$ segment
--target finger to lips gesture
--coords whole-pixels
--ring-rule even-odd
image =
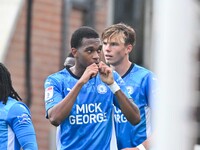
[[[104,63],[102,62],[100,62],[99,65],[99,70],[100,76],[102,81],[109,85],[113,83],[114,81],[112,72],[112,68],[111,68]]]
[[[81,81],[82,79],[85,84],[91,77],[92,77],[96,76],[98,72],[98,68],[97,64],[94,63],[92,64],[86,68],[86,69],[83,74],[81,78]]]

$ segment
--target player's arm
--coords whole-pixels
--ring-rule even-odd
[[[136,147],[130,148],[124,148],[120,150],[150,150],[150,143],[151,137],[148,138],[142,143]]]
[[[102,81],[106,83],[110,88],[111,90],[115,95],[118,101],[119,106],[122,112],[126,117],[129,122],[134,125],[138,124],[140,121],[140,112],[138,108],[134,103],[133,100],[128,98],[121,90],[117,83],[115,82],[113,78],[113,74],[112,69],[105,64],[106,63],[100,62],[99,66],[99,70]]]
[[[51,124],[55,126],[59,126],[64,119],[67,118],[70,113],[70,112],[78,94],[82,87],[84,83],[80,81],[79,80],[71,90],[67,96],[62,100],[58,103],[52,107],[47,111],[48,115],[48,118]]]
[[[140,113],[138,109],[138,108],[134,102],[133,104],[133,100],[126,97],[126,96],[120,89],[118,90],[114,93],[118,101],[119,106],[122,112],[130,123],[133,125],[137,125],[140,121]]]
[[[7,120],[9,125],[12,129],[16,136],[18,141],[21,146],[23,150],[38,150],[37,142],[36,140],[36,136],[33,124],[31,119],[30,112],[28,108],[25,104],[19,103],[15,103],[9,111]]]
[[[70,94],[66,95],[64,99],[57,104],[52,107],[48,110],[48,117],[51,123],[52,124],[56,126],[60,125],[63,120],[68,117],[76,99],[83,85],[89,80],[91,76],[95,76],[98,72],[98,68],[96,64],[91,64],[93,65],[88,66],[85,71],[84,73],[72,89],[69,93]]]

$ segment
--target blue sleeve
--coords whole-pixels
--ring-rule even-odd
[[[115,71],[113,71],[113,74],[115,82],[119,85],[121,90],[127,97],[127,98],[132,99],[132,98],[128,92],[127,87],[126,89],[126,84],[119,74]],[[116,96],[114,96],[114,101],[115,107],[116,105],[119,109],[119,106]]]
[[[60,86],[63,86],[59,83],[58,82],[57,80],[51,77],[48,77],[45,82],[44,84],[45,92],[45,99],[44,97],[45,104],[46,114],[46,118],[48,118],[48,113],[47,113],[49,109],[58,103],[63,99],[62,91],[62,87]]]
[[[158,82],[157,78],[153,73],[149,73],[144,80],[142,84],[143,89],[146,91],[143,91],[147,94],[144,94],[148,97],[146,97],[147,101],[147,104],[151,106],[152,108],[153,106],[153,104],[157,98],[158,94],[158,87],[157,83],[158,85],[157,81]]]
[[[31,118],[30,111],[26,105],[20,102],[14,104],[11,108],[8,113],[8,119],[7,117],[8,123],[12,129],[15,134],[17,139],[19,143],[23,149],[24,150],[38,150],[36,138],[36,136],[33,124]]]

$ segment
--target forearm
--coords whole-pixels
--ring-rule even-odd
[[[142,143],[136,147],[129,148],[125,148],[121,150],[149,150],[150,149],[150,145],[149,141],[150,143],[150,138],[147,139]]]
[[[18,127],[14,127],[16,128],[12,130],[16,131],[15,132],[17,139],[19,142],[23,150],[38,150],[38,148],[36,136],[35,131],[33,125],[34,124],[25,124],[27,125],[18,124]],[[18,132],[19,131],[21,132]]]
[[[36,136],[33,132],[32,134],[28,133],[27,135],[24,135],[20,137],[18,137],[18,140],[23,150],[38,150],[37,139],[36,141]],[[25,132],[27,132],[27,129],[25,129]]]
[[[115,91],[115,96],[117,97],[120,108],[122,112],[130,123],[133,125],[135,125],[139,123],[140,121],[140,112],[137,106],[133,103],[132,99],[128,99],[124,93],[120,90],[119,89],[116,93]]]
[[[135,148],[138,150],[149,150],[150,149],[149,146],[149,142],[147,138],[146,140]],[[129,149],[132,150],[136,150],[134,149]]]
[[[63,100],[53,107],[48,111],[48,117],[51,123],[52,124],[56,126],[60,125],[60,124],[64,119],[68,117],[73,106],[78,94],[82,87],[84,83],[80,82],[77,82],[76,84],[69,93]]]
[[[149,139],[146,139],[142,144],[146,149],[147,150],[151,149],[150,148]]]
[[[23,150],[38,150],[38,148],[37,144],[32,142],[33,143],[27,143],[25,146],[24,144]]]

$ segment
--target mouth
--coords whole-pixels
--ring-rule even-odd
[[[98,60],[99,61],[94,61],[95,64],[99,64],[100,61]]]
[[[105,58],[108,59],[112,58],[112,56],[110,55],[105,55]]]

